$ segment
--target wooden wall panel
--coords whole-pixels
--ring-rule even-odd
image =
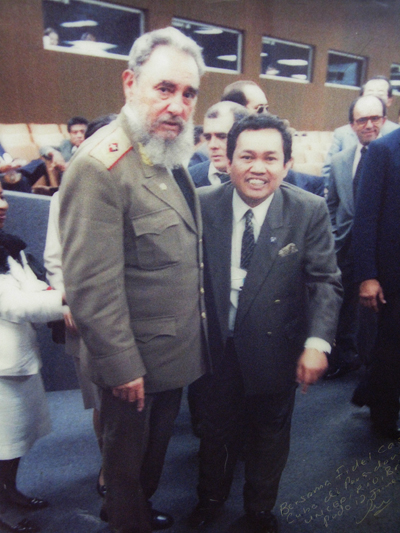
[[[195,120],[200,123],[206,109],[218,100],[224,87],[236,79],[252,79],[260,84],[267,93],[272,112],[289,119],[292,125],[298,129],[332,129],[346,122],[348,105],[357,94],[357,90],[325,87],[327,53],[330,48],[369,57],[368,76],[379,74],[388,75],[391,62],[400,62],[400,0],[383,3],[355,0],[280,0],[108,0],[112,3],[146,9],[146,30],[167,26],[173,16],[219,25],[244,31],[243,71],[240,75],[208,73],[203,78]],[[0,122],[64,122],[73,115],[80,114],[92,119],[101,114],[119,111],[123,103],[121,75],[126,65],[124,61],[75,55],[43,50],[41,0],[0,0],[0,93],[1,97]],[[263,34],[313,45],[315,49],[313,80],[311,85],[259,78],[261,39]],[[396,120],[400,100],[397,96],[389,114],[391,120]]]

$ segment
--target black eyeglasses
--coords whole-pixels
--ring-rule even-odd
[[[383,120],[383,116],[370,116],[368,117],[364,117],[357,119],[354,121],[357,125],[361,126],[365,126],[370,120],[372,123],[373,124],[377,124],[382,118]]]
[[[269,105],[267,104],[261,104],[257,107],[256,112],[258,114],[268,113]]]

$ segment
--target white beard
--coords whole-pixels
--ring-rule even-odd
[[[147,155],[154,165],[162,166],[170,169],[187,164],[193,152],[194,141],[193,124],[192,117],[186,123],[182,123],[182,131],[175,137],[170,139],[161,137],[151,132],[146,122],[146,115],[144,106],[136,106],[132,104],[126,104],[123,108],[128,120],[130,132],[136,142],[140,142],[143,146]]]

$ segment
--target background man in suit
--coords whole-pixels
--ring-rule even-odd
[[[399,409],[400,380],[400,239],[400,129],[372,143],[369,147],[358,191],[353,231],[353,241],[355,264],[355,280],[360,283],[360,303],[378,313],[378,334],[371,365],[368,375],[368,386],[370,393],[369,404],[373,426],[382,435],[389,438],[398,438],[400,434],[397,424]]]
[[[230,179],[227,173],[228,160],[226,155],[227,143],[227,136],[234,122],[243,118],[249,114],[244,106],[230,102],[219,102],[208,109],[205,115],[203,129],[203,133],[207,146],[210,160],[189,167],[189,171],[192,177],[196,187],[219,184]]]
[[[357,137],[350,124],[347,124],[343,126],[335,129],[331,147],[326,157],[322,171],[322,175],[327,182],[329,180],[331,160],[334,154],[356,145],[358,141]],[[390,107],[392,100],[392,87],[388,78],[381,76],[375,76],[368,81],[361,89],[360,96],[372,95],[381,98],[385,103],[387,107]],[[381,136],[385,135],[400,127],[399,125],[387,119],[381,130]]]
[[[291,418],[297,381],[301,383],[304,391],[322,375],[327,367],[326,355],[334,338],[341,299],[340,273],[337,267],[327,207],[323,199],[282,182],[290,166],[291,154],[291,135],[281,120],[274,116],[259,115],[246,118],[234,125],[228,136],[228,154],[231,182],[217,187],[200,189],[204,228],[204,239],[210,287],[206,294],[209,310],[209,338],[213,357],[214,373],[206,401],[200,452],[199,502],[189,518],[190,527],[197,527],[213,520],[228,496],[238,453],[241,448],[243,427],[245,431],[246,483],[244,489],[244,505],[249,522],[257,533],[266,533],[278,531],[277,519],[271,512],[276,500],[280,478],[287,459],[289,448]]]
[[[265,94],[257,84],[251,81],[243,80],[231,84],[226,87],[221,98],[221,102],[233,102],[245,107],[250,114],[268,113],[268,102]],[[214,114],[224,110],[220,103],[215,105],[207,111],[204,124],[209,129],[208,150],[210,158],[216,168],[219,166],[218,172],[226,172],[227,158],[219,154],[226,153],[226,138],[230,128],[227,130],[229,119],[209,120],[216,117],[210,117],[210,114]],[[324,181],[319,177],[297,172],[290,168],[285,178],[286,181],[303,189],[323,197],[324,195]],[[215,173],[212,165],[207,165],[207,161],[193,166],[189,165],[190,173],[197,187],[218,183],[220,178],[215,178]],[[234,114],[240,115],[239,108]],[[215,157],[213,161],[213,153]]]
[[[191,152],[193,144],[192,118],[204,65],[198,45],[174,28],[166,28],[143,35],[136,40],[130,53],[129,68],[122,74],[126,103],[117,120],[99,130],[87,140],[68,168],[61,188],[60,223],[66,293],[78,329],[89,351],[88,365],[91,379],[102,388],[101,417],[103,428],[103,466],[107,491],[101,517],[109,520],[113,532],[121,533],[146,533],[171,526],[173,517],[151,509],[150,499],[157,488],[175,418],[178,412],[183,387],[201,376],[205,371],[203,323],[206,317],[203,299],[200,207],[191,180],[180,165]]]
[[[358,140],[357,144],[334,155],[332,160],[327,202],[334,234],[338,265],[341,269],[344,292],[344,297],[340,313],[335,345],[329,358],[330,367],[324,379],[332,379],[340,377],[353,370],[358,369],[361,365],[357,347],[358,315],[358,288],[354,281],[354,263],[351,239],[354,211],[356,189],[359,181],[368,146],[371,142],[377,139],[386,120],[386,104],[376,96],[363,96],[353,101],[349,109],[349,122]]]

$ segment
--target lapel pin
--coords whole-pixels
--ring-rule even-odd
[[[161,183],[160,185],[159,183],[159,188],[162,190],[167,190],[167,185],[165,183]]]
[[[277,238],[273,236],[271,238],[270,236],[270,241],[271,243],[275,243],[277,240]]]

